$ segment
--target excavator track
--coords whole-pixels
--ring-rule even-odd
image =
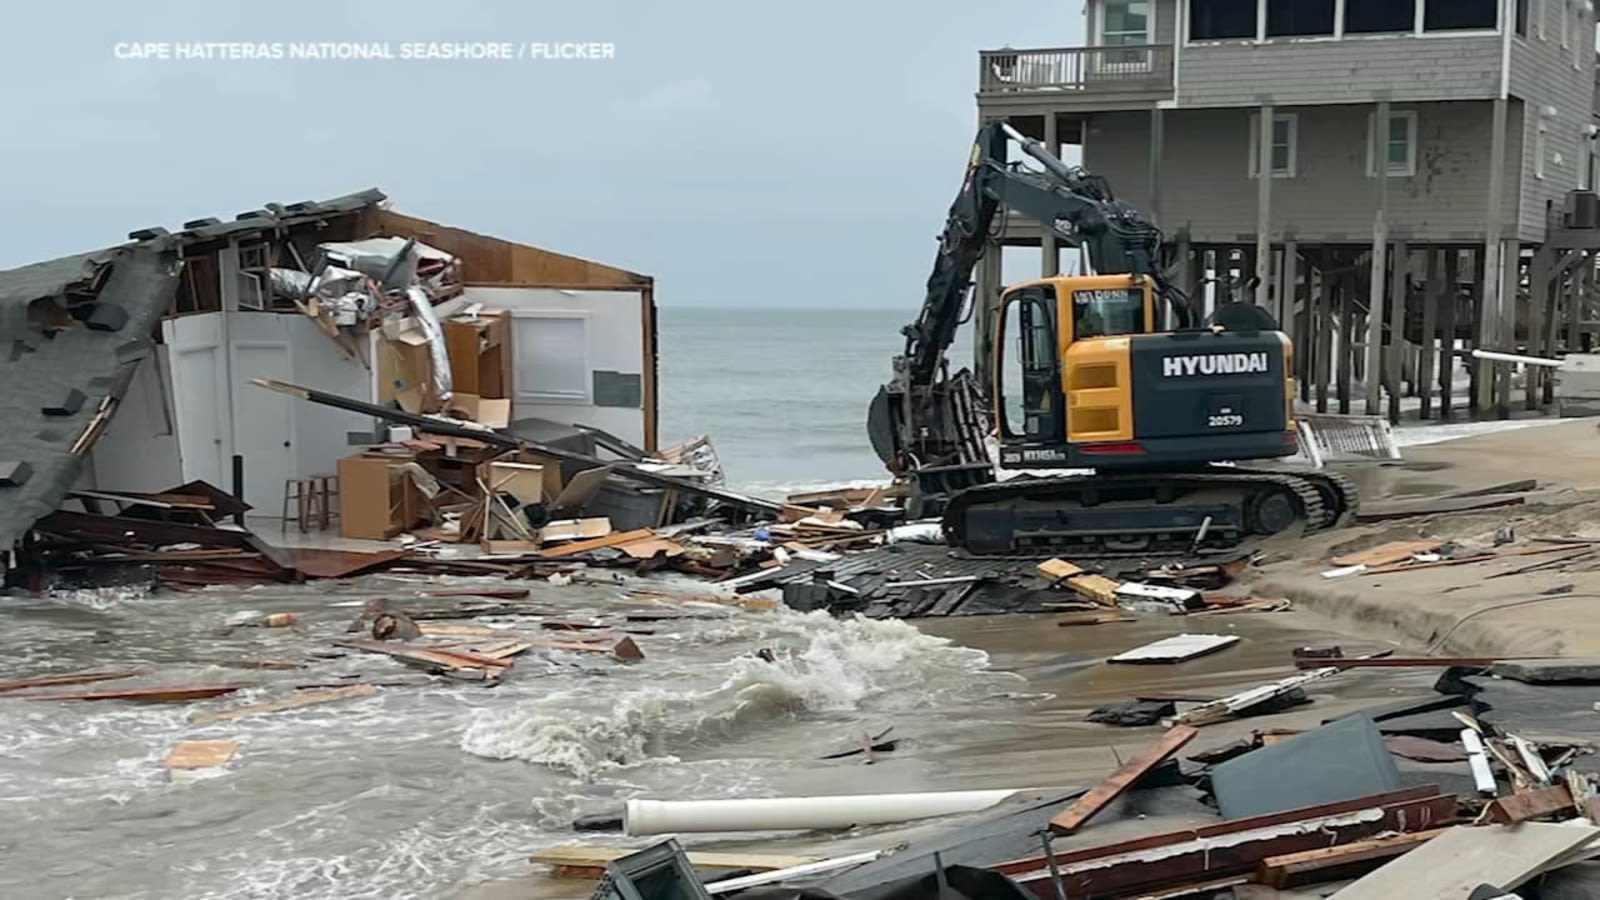
[[[1128,553],[1177,553],[1235,548],[1251,540],[1288,533],[1306,534],[1340,526],[1353,517],[1360,497],[1351,481],[1334,473],[1214,466],[1193,471],[1114,473],[1049,478],[1020,478],[963,490],[946,505],[943,522],[946,541],[972,555],[991,556],[1069,553],[1101,556]]]

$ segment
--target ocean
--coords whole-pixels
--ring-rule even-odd
[[[882,483],[889,477],[867,440],[866,415],[869,402],[890,373],[891,358],[904,350],[900,329],[916,317],[915,304],[903,309],[707,309],[664,307],[659,310],[659,434],[663,446],[702,434],[712,437],[731,487],[770,497],[843,484]],[[967,343],[958,343],[952,353],[957,365],[966,364]]]

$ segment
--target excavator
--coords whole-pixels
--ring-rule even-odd
[[[1164,234],[1142,211],[1116,199],[1106,179],[1071,165],[1004,121],[985,124],[977,135],[959,194],[949,212],[919,316],[902,330],[906,350],[892,360],[892,376],[868,406],[868,437],[891,473],[911,484],[910,516],[940,516],[945,542],[970,555],[1150,555],[1233,548],[1260,537],[1333,528],[1354,514],[1359,499],[1353,483],[1335,473],[1291,468],[1272,462],[1297,454],[1298,430],[1294,418],[1293,346],[1267,311],[1248,303],[1223,303],[1203,321],[1187,296],[1163,273]],[[1004,288],[995,306],[982,310],[972,278],[994,229],[1007,209],[1038,222],[1064,247],[1080,249],[1093,273],[1031,280]],[[972,369],[951,373],[947,355],[959,327],[974,318],[992,338]],[[1041,165],[1044,171],[1007,160],[1011,141]]]

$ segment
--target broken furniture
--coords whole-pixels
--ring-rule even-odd
[[[295,521],[301,533],[306,533],[314,527],[317,531],[328,531],[335,513],[331,502],[339,496],[338,475],[320,474],[305,478],[291,478],[286,480],[284,489],[281,530],[286,532],[290,518],[289,513],[291,502],[295,505],[296,512]]]
[[[346,538],[387,540],[408,529],[419,520],[422,501],[405,468],[410,459],[358,454],[341,459],[338,466],[340,535]]]
[[[453,390],[457,395],[470,395],[484,399],[506,399],[511,397],[513,354],[511,344],[511,325],[509,313],[503,311],[479,311],[475,317],[462,316],[444,321],[444,331],[451,367]]]

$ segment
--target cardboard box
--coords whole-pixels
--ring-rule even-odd
[[[380,340],[378,345],[379,391],[378,403],[395,401],[407,412],[415,414],[439,412],[441,401],[434,386],[432,357],[427,337],[420,329],[401,332],[396,338]]]

